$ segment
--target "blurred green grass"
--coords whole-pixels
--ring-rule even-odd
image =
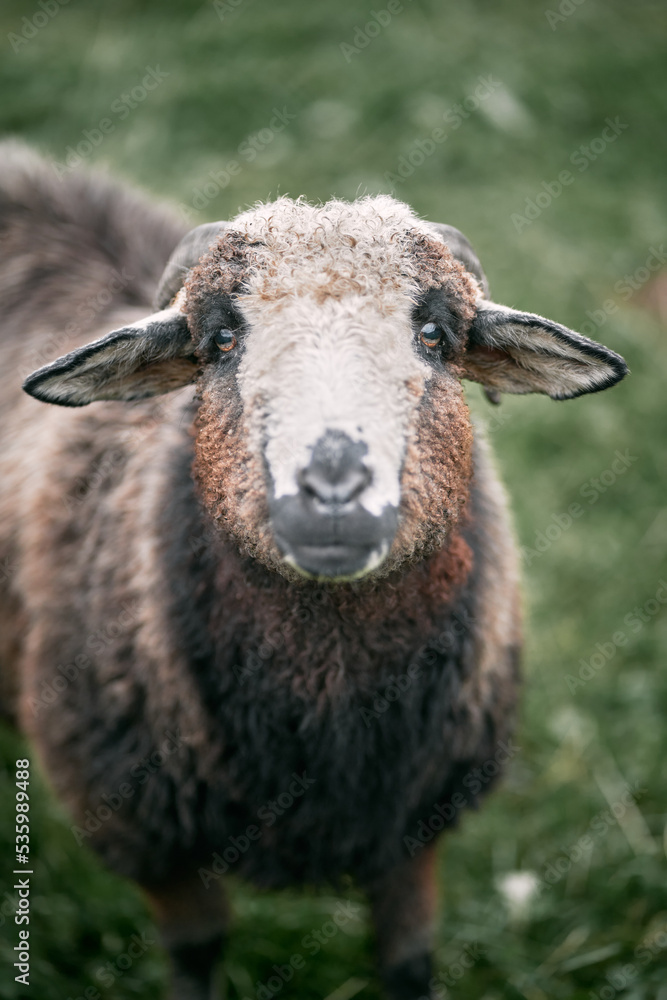
[[[70,1],[25,44],[12,40],[41,7],[5,0],[0,17],[0,132],[23,137],[60,160],[107,116],[115,126],[84,162],[108,168],[177,206],[194,223],[229,216],[251,202],[284,193],[318,199],[390,190],[388,177],[485,78],[499,84],[394,191],[421,214],[462,227],[480,252],[497,300],[539,312],[576,328],[599,323],[598,338],[625,355],[633,375],[612,392],[560,404],[538,397],[504,398],[499,416],[471,389],[471,405],[488,430],[513,502],[524,562],[527,627],[526,678],[517,753],[503,787],[443,845],[438,970],[448,974],[450,995],[468,1000],[623,997],[639,1000],[667,999],[667,885],[665,802],[667,618],[661,604],[634,633],[623,620],[654,597],[667,573],[665,334],[648,305],[650,281],[626,297],[616,284],[642,267],[665,235],[665,5],[585,0],[551,29],[545,13],[560,6],[515,0],[440,5],[433,0],[413,0],[359,51],[345,57],[340,44],[356,45],[373,9],[344,0],[335,5],[259,0],[211,3]],[[17,929],[0,904],[0,997],[66,1000],[95,985],[106,1000],[159,997],[167,967],[160,949],[153,946],[110,986],[102,987],[97,971],[123,953],[134,933],[155,933],[136,889],[108,874],[73,840],[63,809],[39,786],[33,788],[32,988],[14,983],[11,966]],[[262,895],[234,883],[235,922],[227,971],[228,997],[254,997],[254,986],[303,947],[303,936],[323,924],[337,902],[328,892]],[[350,923],[279,992],[305,998],[376,996],[370,934],[361,919]],[[572,850],[614,799],[614,782],[640,782],[633,822],[604,822],[591,850],[521,907],[512,873],[533,873],[539,880]],[[10,891],[13,832],[9,811],[11,764],[29,751],[9,732],[3,732],[0,898]],[[519,233],[510,217],[567,168],[576,179]],[[566,680],[621,628],[630,638],[587,682],[572,691]],[[583,172],[571,163],[571,154],[600,135],[609,116],[629,125]],[[248,162],[241,145],[269,125],[276,107],[296,116]],[[148,66],[167,74],[123,119],[111,105],[141,83]],[[233,159],[242,167],[203,204],[195,195]],[[603,493],[590,483],[611,468],[617,450],[634,459]],[[467,942],[484,951],[459,980],[457,963]],[[553,527],[574,502],[584,510],[561,534]],[[599,314],[608,299],[620,308]]]

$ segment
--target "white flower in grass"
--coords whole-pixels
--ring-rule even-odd
[[[536,873],[531,871],[515,871],[504,874],[496,880],[496,886],[507,907],[511,920],[522,920],[528,915],[533,901],[539,892],[540,880]]]

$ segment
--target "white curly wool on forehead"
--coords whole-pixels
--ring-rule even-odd
[[[290,295],[341,295],[348,290],[377,297],[378,304],[387,300],[391,292],[406,292],[417,276],[417,266],[410,252],[408,233],[418,231],[434,236],[408,206],[388,196],[383,195],[350,202],[335,200],[317,206],[284,197],[274,202],[260,205],[240,215],[229,226],[251,242],[255,240],[263,244],[252,248],[250,257],[255,265],[249,283],[250,292],[266,298],[283,298]]]
[[[368,511],[378,516],[387,505],[399,506],[400,476],[410,424],[431,371],[415,349],[412,312],[417,295],[418,262],[411,252],[410,232],[426,231],[411,210],[388,196],[348,203],[334,200],[318,207],[285,198],[246,212],[231,223],[231,230],[260,245],[248,247],[249,268],[237,303],[249,326],[238,377],[251,449],[266,460],[277,498],[297,494],[299,471],[307,466],[316,443],[328,430],[341,431],[366,446],[365,462],[373,478],[359,500]]]

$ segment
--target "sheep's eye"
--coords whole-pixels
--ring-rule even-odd
[[[421,328],[420,335],[420,339],[424,345],[431,348],[436,346],[439,344],[442,337],[442,330],[435,322],[428,322]]]
[[[214,341],[219,350],[223,352],[227,352],[233,349],[236,344],[236,337],[233,331],[229,329],[222,329],[215,334]]]

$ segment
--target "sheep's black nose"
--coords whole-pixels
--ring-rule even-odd
[[[317,506],[322,505],[326,507],[348,504],[358,497],[369,484],[372,478],[370,471],[361,461],[368,448],[361,442],[353,442],[344,432],[328,430],[316,443],[308,466],[301,470],[298,478],[300,488]]]
[[[385,505],[378,515],[363,507],[364,492],[372,481],[372,474],[363,461],[368,449],[364,442],[355,442],[340,430],[327,430],[315,444],[308,463],[297,475],[298,492],[277,497],[270,494],[269,507],[275,541],[285,560],[311,577],[333,579],[348,579],[363,574],[379,564],[389,550],[397,528],[397,508],[390,504]]]

